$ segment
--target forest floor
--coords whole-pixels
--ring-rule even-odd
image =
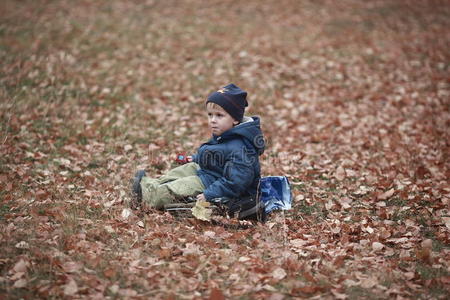
[[[2,0],[0,10],[0,299],[110,298],[193,299],[280,299],[303,298],[330,299],[448,299],[450,288],[450,109],[450,4],[446,1],[279,0],[215,1],[23,0]],[[174,154],[183,151],[190,153],[210,137],[203,105],[208,94],[232,81],[248,92],[248,115],[260,115],[268,147],[261,157],[263,175],[287,175],[293,192],[293,209],[270,214],[267,223],[247,224],[225,219],[218,224],[190,218],[177,218],[161,211],[139,212],[130,208],[130,180],[137,169],[144,169],[155,177],[174,167]]]

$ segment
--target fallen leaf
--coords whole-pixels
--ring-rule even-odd
[[[125,220],[129,218],[132,213],[130,209],[126,208],[124,208],[121,213],[122,220],[123,219]]]
[[[71,296],[75,295],[78,291],[78,287],[76,281],[72,279],[70,279],[70,281],[65,285],[64,286],[64,294],[67,296]]]
[[[321,290],[321,288],[317,286],[306,286],[302,287],[294,288],[292,292],[294,293],[309,294],[314,294],[319,291]]]
[[[21,249],[29,249],[29,244],[27,242],[23,241],[20,242],[15,245],[16,248]]]
[[[198,219],[205,221],[210,221],[211,219],[212,210],[210,207],[210,203],[206,201],[200,201],[198,199],[194,207],[191,208],[193,216],[197,218]]]
[[[291,240],[290,242],[293,247],[296,247],[300,248],[310,243],[309,242],[309,241],[301,239],[293,239],[295,240]]]
[[[238,261],[241,262],[246,262],[250,260],[250,258],[245,256],[243,256],[239,258]]]
[[[386,207],[386,202],[384,201],[380,201],[375,204],[379,207]]]
[[[334,174],[334,177],[339,181],[341,181],[345,179],[346,177],[346,173],[345,169],[341,166],[339,166],[336,170]]]
[[[29,267],[29,262],[26,261],[22,259],[15,264],[13,268],[14,272],[26,272],[28,265]]]
[[[415,272],[404,272],[403,274],[407,281],[408,280],[413,280],[415,276]]]
[[[117,294],[117,293],[119,290],[119,286],[116,284],[113,285],[108,288],[111,292],[111,293],[116,294]]]
[[[263,287],[263,289],[268,291],[271,292],[277,292],[277,289],[274,287],[268,284],[265,284]]]
[[[343,197],[338,199],[340,205],[345,209],[351,208],[351,206],[352,208],[351,203],[354,201],[348,197]]]
[[[395,192],[395,191],[393,188],[379,195],[378,198],[380,200],[386,200],[390,198]]]
[[[70,262],[66,262],[63,264],[62,265],[63,270],[68,273],[74,273],[80,271],[80,270],[82,267],[83,266],[79,263],[75,262],[68,261]]]
[[[216,288],[213,288],[211,291],[211,292],[208,299],[211,300],[225,300],[225,297],[220,289]]]
[[[444,217],[442,218],[445,224],[445,226],[448,227],[446,228],[450,230],[450,217]]]
[[[331,292],[333,295],[335,299],[344,300],[348,298],[349,297],[345,294],[341,293],[335,289],[332,289]]]
[[[103,273],[105,277],[110,278],[114,277],[116,274],[116,270],[113,268],[107,268]]]
[[[275,269],[272,273],[272,277],[277,280],[280,280],[286,277],[287,274],[286,271],[282,268],[279,267]]]
[[[433,241],[430,239],[424,239],[426,240],[422,241],[421,245],[423,248],[430,249],[432,248]]]
[[[269,300],[281,300],[285,299],[285,295],[284,295],[280,293],[274,293],[268,298],[266,299]]]
[[[211,231],[205,231],[204,234],[204,236],[211,238],[214,238],[215,236],[215,232]]]
[[[203,254],[203,252],[200,248],[200,246],[194,243],[187,243],[185,248],[181,250],[183,251],[183,255],[188,255],[190,254],[199,255]]]
[[[345,279],[343,282],[345,286],[350,287],[357,286],[360,284],[354,280],[350,279]]]
[[[23,278],[18,280],[14,283],[13,287],[18,288],[22,288],[26,286],[27,284],[27,280]]]
[[[10,279],[14,281],[19,279],[25,276],[26,273],[24,272],[18,272],[14,273],[11,277],[10,275]]]
[[[131,289],[121,289],[118,291],[119,295],[120,295],[124,298],[132,298],[137,296],[137,292],[135,290]]]
[[[103,207],[109,208],[113,206],[114,204],[115,206],[116,200],[114,199],[112,200],[107,202],[103,204],[105,206]]]
[[[367,279],[363,279],[361,283],[361,287],[365,288],[366,289],[370,289],[374,287],[374,286],[378,284],[378,282],[376,278],[365,278]]]
[[[115,231],[112,227],[111,225],[105,225],[104,228],[106,231],[106,232],[110,233],[114,233]]]
[[[425,263],[430,264],[432,263],[431,256],[431,248],[423,248],[416,251],[416,257],[421,260],[421,261]]]

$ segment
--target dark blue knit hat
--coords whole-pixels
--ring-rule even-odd
[[[237,121],[241,122],[243,118],[245,109],[249,105],[246,99],[247,93],[243,90],[234,84],[230,84],[226,86],[209,95],[206,103],[211,102],[216,104],[220,106],[233,117]]]

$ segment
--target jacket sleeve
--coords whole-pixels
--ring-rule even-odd
[[[205,198],[208,200],[221,197],[235,198],[240,196],[244,191],[250,187],[254,180],[255,174],[254,167],[255,159],[257,159],[257,154],[246,151],[243,146],[241,149],[233,151],[230,155],[225,164],[222,176],[205,189],[204,194]]]

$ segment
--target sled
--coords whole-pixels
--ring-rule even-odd
[[[215,198],[210,201],[212,203],[213,215],[220,215],[243,220],[254,220],[264,222],[269,214],[276,210],[287,210],[291,209],[292,196],[288,178],[285,176],[268,176],[260,179],[257,194],[253,196],[237,198]],[[177,203],[166,204],[163,209],[176,216],[183,217],[192,217],[192,209],[195,205],[196,199],[193,197],[189,197]]]

